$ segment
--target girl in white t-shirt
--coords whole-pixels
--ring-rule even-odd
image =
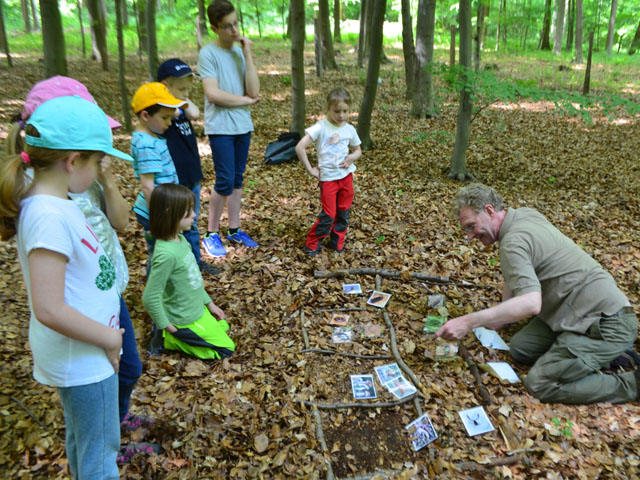
[[[66,447],[70,470],[74,478],[109,479],[118,478],[116,459],[119,446],[118,391],[117,377],[123,330],[119,328],[119,300],[114,267],[78,206],[68,197],[69,193],[81,193],[95,181],[101,159],[106,154],[129,160],[129,156],[113,148],[111,131],[106,115],[94,104],[77,96],[50,99],[35,110],[26,125],[25,152],[4,158],[0,172],[0,237],[5,241],[17,234],[18,254],[28,294],[30,309],[29,342],[34,360],[34,378],[41,383],[58,388],[64,410],[66,429]],[[33,182],[24,182],[27,166],[33,167]]]

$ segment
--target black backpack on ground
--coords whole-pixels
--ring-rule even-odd
[[[268,165],[275,165],[291,161],[297,158],[295,147],[302,137],[296,132],[287,132],[280,135],[277,141],[269,143],[266,148],[265,155],[265,163]]]

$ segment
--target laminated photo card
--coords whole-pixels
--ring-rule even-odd
[[[376,324],[369,323],[362,325],[362,338],[370,338],[381,337],[383,330],[383,326]]]
[[[482,406],[476,407],[458,412],[461,419],[467,431],[469,436],[474,436],[495,430]]]
[[[360,285],[359,283],[355,283],[353,284],[343,284],[342,288],[344,293],[349,294],[362,294],[362,290]]]
[[[403,375],[397,363],[393,363],[380,366],[374,367],[374,371],[375,371],[381,384],[383,385],[393,379]]]
[[[434,356],[436,360],[450,360],[455,359],[458,351],[458,344],[454,342],[445,342],[443,343],[439,343],[436,348]]]
[[[487,329],[483,327],[479,327],[472,330],[480,342],[484,347],[491,348],[499,350],[509,350],[509,347],[495,330]]]
[[[348,324],[350,316],[345,314],[339,313],[334,313],[331,317],[329,324],[332,325],[341,326],[345,326]]]
[[[373,375],[350,375],[351,382],[353,395],[355,399],[373,399],[377,398],[374,382]]]
[[[489,362],[485,364],[478,364],[479,368],[495,376],[502,381],[507,381],[511,383],[516,383],[520,381],[519,377],[513,369],[508,363],[504,362]]]
[[[440,316],[432,315],[428,315],[425,320],[425,324],[422,330],[429,333],[434,333],[438,331],[445,323],[445,319]]]
[[[378,308],[384,308],[388,302],[391,296],[391,294],[374,290],[367,302],[367,304]]]
[[[428,415],[426,413],[405,427],[409,434],[409,438],[413,445],[414,451],[418,451],[433,441],[437,438],[437,433],[434,428]]]
[[[336,344],[351,343],[353,335],[353,331],[351,327],[334,327],[332,338],[332,342]]]
[[[415,387],[402,376],[400,376],[391,380],[384,384],[384,385],[397,399],[401,399],[413,394],[417,391]]]

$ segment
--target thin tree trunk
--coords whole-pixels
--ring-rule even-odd
[[[501,29],[502,17],[503,13],[502,8],[503,5],[502,0],[498,0],[498,8],[499,6],[496,36],[495,52],[499,50],[500,39],[501,37]]]
[[[374,6],[374,0],[367,1],[367,4],[364,26],[364,36],[363,57],[366,61],[369,57],[369,53],[371,41],[372,31],[372,19]]]
[[[318,15],[320,27],[320,31],[323,49],[322,60],[323,58],[323,67],[333,70],[338,69],[333,49],[333,43],[331,35],[331,28],[329,13],[329,7],[328,0],[318,0]]]
[[[3,49],[7,58],[7,62],[9,67],[13,67],[13,64],[9,49],[9,46],[7,34],[3,9],[4,0],[0,0],[0,40],[2,44]]]
[[[262,35],[261,18],[260,13],[260,9],[257,0],[254,0],[253,3],[256,14],[256,18],[257,22],[259,36],[261,39]]]
[[[148,0],[146,7],[146,16],[147,48],[149,71],[149,76],[150,80],[155,80],[156,78],[158,66],[158,56],[156,30],[156,9],[157,5],[155,0]]]
[[[371,28],[371,35],[370,54],[364,91],[358,119],[357,132],[361,140],[363,149],[368,149],[375,147],[370,135],[371,119],[376,97],[382,52],[384,16],[386,8],[386,0],[371,0],[373,9]]]
[[[321,37],[320,29],[319,25],[320,21],[318,18],[314,18],[314,44],[315,62],[316,76],[321,79],[323,72],[323,53]]]
[[[342,9],[341,0],[334,0],[334,39],[335,43],[342,43],[341,36],[341,25],[340,25],[342,17]]]
[[[362,0],[360,6],[359,30],[358,43],[357,66],[361,68],[364,66],[364,59],[365,37],[365,32],[366,14],[368,3],[373,0]]]
[[[136,15],[138,38],[138,46],[139,55],[141,58],[142,52],[147,52],[148,48],[147,29],[146,13],[147,5],[147,0],[135,0],[136,11],[137,15]]]
[[[456,25],[450,25],[450,33],[449,64],[450,68],[454,68],[456,61]]]
[[[196,24],[197,28],[196,27],[198,50],[200,50],[204,44],[203,40],[203,36],[207,33],[206,20],[205,12],[206,12],[205,4],[204,0],[197,0],[198,12],[198,16]]]
[[[545,0],[544,15],[539,48],[541,50],[551,50],[550,41],[551,14],[551,0]]]
[[[473,178],[468,171],[466,165],[466,153],[468,145],[472,107],[471,93],[468,88],[462,87],[460,94],[460,102],[459,106],[457,124],[455,144],[451,161],[451,167],[448,178],[460,181],[468,180]],[[461,69],[460,73],[463,77],[463,85],[468,85],[470,81],[468,73],[471,69],[471,0],[460,0],[459,15],[460,37],[460,44],[459,61]]]
[[[565,5],[565,0],[557,0],[556,26],[554,34],[554,38],[553,55],[560,55],[562,50],[563,30],[564,25]]]
[[[576,0],[576,20],[575,43],[575,61],[579,64],[583,63],[583,0]]]
[[[82,5],[80,0],[76,1],[77,6],[78,16],[80,27],[80,28],[82,51],[83,58],[86,58],[86,45],[85,34],[83,24]]]
[[[415,117],[422,118],[430,117],[434,115],[433,100],[433,95],[432,72],[429,64],[433,61],[434,41],[436,0],[419,0],[418,6],[416,36],[416,57],[417,61],[416,70],[416,90],[414,95],[410,114]]]
[[[305,122],[305,111],[306,107],[305,92],[304,52],[305,36],[305,0],[290,0],[290,8],[289,15],[291,22],[291,58],[292,116],[290,128],[291,132],[298,132],[301,136],[304,134]]]
[[[502,37],[505,48],[507,45],[507,27],[506,22],[507,21],[503,22],[502,31]],[[503,21],[506,17],[507,7],[507,0],[502,0],[503,4],[502,5],[502,15]]]
[[[126,9],[126,0],[115,0],[116,20],[116,28],[118,48],[118,75],[123,116],[125,120],[125,127],[127,131],[132,131],[131,113],[128,94],[125,77],[125,49],[123,35],[123,10]]]
[[[566,37],[565,50],[570,51],[574,40],[574,35],[575,13],[575,0],[569,0],[569,6],[567,14],[568,19],[567,20],[567,33]]]
[[[600,51],[599,50],[599,42],[600,34],[599,36],[600,26],[600,20],[602,8],[602,0],[599,0],[597,11],[596,26],[596,50]]]
[[[122,5],[122,18],[123,26],[129,26],[129,14],[127,0],[123,0]]]
[[[413,31],[413,24],[411,15],[410,0],[401,0],[402,26],[403,51],[405,71],[405,82],[406,86],[405,93],[405,99],[410,100],[413,98],[416,87],[416,65],[417,61],[414,44]]]
[[[28,0],[20,0],[20,6],[24,24],[26,34],[30,34],[31,33],[31,29],[30,14]]]
[[[66,48],[62,24],[62,20],[58,6],[58,0],[39,0],[42,23],[43,47],[44,61],[44,77],[47,78],[57,75],[67,76]]]
[[[592,60],[594,33],[592,30],[589,35],[589,45],[587,63],[585,71],[585,76],[583,85],[582,94],[585,95],[589,94],[590,88],[590,76]]]
[[[628,55],[633,55],[639,48],[640,50],[640,21],[638,25],[638,26],[628,52]]]
[[[531,1],[533,0],[528,0],[527,17],[526,21],[525,28],[523,43],[523,51],[527,52],[526,51],[527,46],[528,32],[529,26],[531,22]]]
[[[481,61],[482,43],[482,33],[484,29],[485,6],[483,0],[479,0],[478,3],[477,13],[476,28],[476,33],[474,37],[475,45],[474,65],[474,69],[477,73],[479,70]],[[525,32],[525,39],[526,37],[526,30]]]
[[[611,56],[614,41],[615,33],[615,29],[617,9],[617,0],[612,0],[611,6],[611,10],[609,20],[607,37],[606,42],[606,53]]]
[[[103,0],[88,0],[86,3],[91,24],[92,40],[92,46],[94,54],[101,63],[102,68],[104,71],[108,71],[108,56],[106,38],[106,7]]]
[[[35,0],[29,0],[29,2],[31,10],[33,22],[33,29],[36,31],[41,31],[41,28],[38,13],[38,9],[37,9]]]

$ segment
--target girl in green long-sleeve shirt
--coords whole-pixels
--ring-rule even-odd
[[[152,267],[142,300],[158,331],[162,331],[164,349],[178,350],[201,359],[223,359],[232,355],[235,345],[227,334],[230,325],[224,320],[225,314],[211,299],[204,288],[204,282],[189,243],[179,232],[190,229],[195,216],[193,193],[186,187],[175,184],[160,184],[152,193],[149,210],[151,235],[157,240],[152,261]]]

